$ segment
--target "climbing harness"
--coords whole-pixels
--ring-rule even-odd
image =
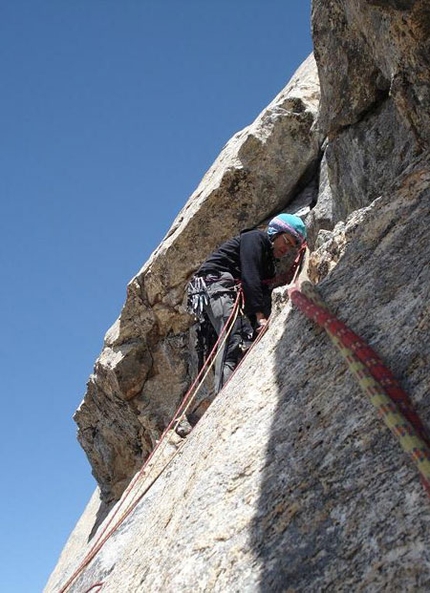
[[[244,298],[243,291],[239,283],[236,283],[235,287],[224,291],[235,295],[235,300],[229,318],[222,328],[220,332],[219,336],[208,333],[204,334],[209,343],[203,345],[204,350],[199,361],[199,373],[196,379],[196,384],[193,396],[187,403],[176,422],[176,427],[188,411],[195,399],[200,388],[204,383],[209,373],[215,364],[218,356],[222,356],[224,361],[227,342],[239,316],[243,315]],[[205,312],[203,311],[200,318],[201,320],[199,326],[202,332],[210,331],[208,327],[202,330],[202,324],[209,324],[212,329],[212,326]],[[199,288],[204,291],[204,303],[209,304],[209,297],[205,280],[198,278],[204,282],[199,284]],[[198,297],[198,308],[203,300],[201,292]],[[212,278],[209,277],[209,281],[217,282],[217,277]],[[192,312],[193,308],[188,310]],[[199,319],[195,313],[197,320]]]
[[[408,395],[403,390],[398,382],[376,353],[356,334],[330,312],[320,297],[316,289],[310,282],[305,282],[300,289],[295,285],[288,290],[291,301],[308,317],[324,328],[346,361],[350,369],[356,377],[362,389],[378,412],[384,422],[397,438],[404,451],[408,453],[418,468],[424,488],[430,496],[430,441],[425,428],[416,412],[413,408]]]
[[[249,348],[253,338],[254,331],[244,312],[244,294],[239,280],[235,280],[229,273],[210,273],[203,276],[194,276],[188,286],[187,310],[194,318],[196,322],[196,328],[195,332],[196,338],[195,349],[198,361],[198,367],[199,371],[208,359],[216,354],[217,360],[215,375],[216,385],[215,390],[217,394],[222,386],[223,369],[231,364],[235,366]],[[215,320],[211,304],[223,297],[231,298],[231,307],[240,293],[239,308],[239,313],[231,324],[229,332],[229,338],[214,350],[214,346],[218,338],[215,328],[220,320]],[[224,311],[228,316],[231,312]]]

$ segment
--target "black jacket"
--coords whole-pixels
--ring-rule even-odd
[[[271,304],[270,289],[267,282],[275,276],[275,263],[271,243],[266,233],[259,230],[251,230],[243,232],[239,235],[225,242],[207,258],[205,262],[198,270],[197,275],[202,276],[224,272],[229,272],[237,280],[241,281],[245,299],[245,311],[248,315],[252,315],[259,311],[263,312],[266,316],[270,316]]]

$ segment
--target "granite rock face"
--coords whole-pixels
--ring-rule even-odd
[[[75,416],[79,429],[78,438],[87,455],[106,503],[117,500],[133,475],[153,448],[155,442],[168,424],[190,382],[189,339],[188,330],[192,322],[185,310],[185,286],[190,277],[216,245],[245,228],[259,224],[291,203],[317,165],[320,157],[320,137],[313,127],[319,102],[319,85],[314,58],[310,56],[285,88],[249,127],[238,133],[230,140],[174,222],[163,242],[128,286],[127,299],[119,319],[106,334],[104,348],[95,365],[94,373],[90,378],[86,395]]]
[[[406,126],[413,129],[417,142],[425,147],[429,143],[430,93],[429,42],[430,8],[426,0],[395,1],[377,0],[314,0],[312,9],[313,36],[315,56],[317,60],[321,83],[321,124],[331,136],[342,128],[355,124],[371,109],[387,97],[392,98]]]
[[[430,245],[428,240],[430,195],[429,96],[430,23],[428,6],[422,0],[314,0],[312,14],[315,49],[321,88],[321,104],[312,57],[252,126],[232,138],[177,218],[167,237],[129,286],[127,300],[120,318],[109,331],[77,417],[80,438],[100,485],[70,539],[45,590],[57,593],[98,540],[100,522],[149,452],[190,382],[192,370],[188,332],[190,321],[184,312],[184,284],[211,247],[245,226],[256,226],[278,211],[300,212],[308,224],[311,253],[307,273],[332,311],[373,347],[398,378],[430,430],[430,307]],[[430,500],[421,485],[416,469],[378,417],[328,337],[292,306],[282,286],[274,291],[274,309],[268,330],[184,442],[172,437],[166,444],[173,460],[148,490],[153,470],[140,479],[107,519],[113,526],[132,499],[136,504],[67,590],[80,593],[101,582],[105,592],[243,591],[269,593],[289,591],[425,591],[430,589]],[[214,224],[202,230],[201,218],[210,216]]]
[[[430,9],[426,1],[402,2],[381,2],[366,0],[314,0],[312,9],[313,37],[321,84],[321,104],[318,118],[321,131],[328,135],[329,141],[326,153],[333,191],[333,219],[336,224],[356,209],[367,205],[389,186],[411,161],[416,156],[429,147],[430,90],[429,47]]]
[[[105,592],[244,591],[260,592],[343,590],[426,591],[430,586],[430,501],[420,483],[417,472],[373,410],[327,336],[290,305],[282,291],[277,295],[270,329],[184,442],[183,448],[68,590],[79,593],[100,582]],[[354,214],[332,234],[344,248],[337,265],[320,283],[318,289],[332,310],[368,341],[402,380],[424,420],[430,423],[429,378],[429,288],[428,263],[430,252],[426,219],[430,194],[430,168],[427,158],[414,163],[397,181],[395,189]],[[92,500],[45,591],[57,591],[97,539],[87,541],[97,508]],[[125,504],[144,490],[150,475],[138,482]],[[408,239],[413,228],[416,249],[410,251]],[[404,224],[396,224],[400,215]]]

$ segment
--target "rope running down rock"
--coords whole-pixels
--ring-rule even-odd
[[[148,484],[146,480],[151,469],[149,465],[156,453],[159,453],[166,443],[168,432],[176,427],[194,400],[207,375],[214,364],[216,357],[212,354],[226,341],[239,313],[242,291],[238,290],[237,296],[231,314],[219,336],[207,361],[199,373],[186,394],[171,421],[162,434],[159,441],[142,466],[130,482],[117,506],[103,527],[92,547],[85,556],[75,571],[61,588],[58,593],[65,593],[78,577],[94,558],[108,540],[135,508],[142,498],[163,472],[178,454],[186,441],[182,441],[178,448]],[[104,583],[97,583],[94,587],[101,587]]]
[[[409,454],[416,465],[420,474],[423,485],[430,497],[430,442],[423,423],[413,408],[408,395],[402,388],[391,372],[374,351],[363,340],[330,312],[322,300],[314,285],[309,282],[304,282],[300,289],[295,285],[287,291],[291,300],[306,316],[314,321],[325,330],[344,358],[349,368],[354,374],[363,390],[385,423],[399,441],[404,451]]]

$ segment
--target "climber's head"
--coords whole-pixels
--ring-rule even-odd
[[[270,221],[267,228],[267,233],[272,243],[273,247],[274,256],[278,258],[282,257],[293,249],[299,249],[306,240],[307,232],[306,227],[300,217],[291,214],[281,213]]]

